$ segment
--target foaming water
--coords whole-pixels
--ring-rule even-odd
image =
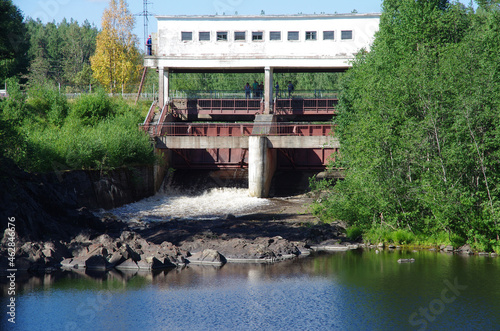
[[[248,196],[248,189],[240,188],[214,188],[197,194],[182,192],[171,190],[159,193],[152,197],[111,210],[110,212],[119,218],[125,221],[159,221],[168,220],[173,218],[190,219],[215,219],[228,214],[232,214],[238,216],[248,213],[258,211],[271,204],[270,200],[252,197]]]

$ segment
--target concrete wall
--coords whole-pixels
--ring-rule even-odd
[[[241,148],[245,149],[249,148],[249,140],[250,136],[232,137],[212,136],[214,137],[194,136],[163,136],[158,138],[157,143],[157,148],[186,149],[203,149],[226,148]],[[329,136],[262,136],[266,138],[266,143],[268,148],[321,148],[325,147],[330,148],[339,148],[340,145],[337,139]]]
[[[145,61],[146,66],[187,68],[229,68],[233,67],[248,68],[269,66],[274,67],[350,67],[348,60],[362,48],[369,49],[379,25],[380,14],[342,14],[344,15],[238,16],[157,16],[158,24],[158,37],[157,54]],[[334,31],[334,40],[324,40],[323,31]],[[342,31],[352,31],[352,39],[341,40]],[[281,40],[270,40],[270,32],[281,32]],[[204,41],[199,38],[199,32],[209,32],[210,40]],[[252,40],[252,32],[262,32],[263,40]],[[217,32],[227,32],[227,40],[217,40]],[[245,40],[235,40],[235,32],[245,32]],[[288,32],[298,32],[298,40],[288,40]],[[316,32],[316,40],[307,40],[306,36],[308,32]],[[191,33],[193,40],[182,40],[182,33]]]
[[[57,180],[72,195],[76,193],[76,202],[78,206],[93,209],[109,209],[118,207],[151,196],[155,194],[155,189],[154,170],[153,166],[138,166],[136,167],[121,168],[103,172],[95,170],[85,170],[67,171],[58,173],[53,180]]]

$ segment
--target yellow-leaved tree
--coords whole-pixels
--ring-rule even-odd
[[[142,66],[140,53],[137,48],[137,36],[132,33],[135,23],[135,19],[128,9],[128,5],[125,0],[110,0],[109,5],[105,10],[102,17],[102,31],[97,35],[95,55],[91,57],[91,66],[94,78],[102,84],[108,92],[115,93],[120,87],[123,94],[128,85],[137,80]]]

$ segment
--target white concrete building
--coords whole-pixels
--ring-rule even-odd
[[[145,66],[160,69],[160,103],[164,104],[168,99],[168,72],[174,70],[179,72],[186,71],[194,71],[201,72],[211,70],[262,72],[266,73],[265,91],[266,109],[268,110],[272,92],[272,73],[279,71],[321,71],[346,70],[357,52],[363,48],[369,50],[379,26],[380,14],[334,14],[336,15],[216,16],[157,16],[158,30],[153,42],[153,55],[145,58]]]

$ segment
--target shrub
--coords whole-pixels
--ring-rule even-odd
[[[76,100],[71,108],[71,115],[76,118],[81,119],[83,124],[88,125],[96,125],[100,121],[114,114],[113,106],[112,101],[108,95],[106,94],[104,90],[100,90],[96,93],[90,94],[85,94],[76,99]]]
[[[33,86],[28,92],[28,104],[31,112],[45,117],[49,123],[59,126],[62,124],[68,113],[69,107],[66,97],[53,87],[46,85],[42,86]]]
[[[394,243],[399,244],[408,244],[412,243],[415,239],[415,235],[409,231],[401,229],[399,229],[391,233],[390,237]]]
[[[359,227],[355,226],[352,226],[346,229],[346,237],[350,240],[354,241],[359,239],[362,235],[363,231]]]

